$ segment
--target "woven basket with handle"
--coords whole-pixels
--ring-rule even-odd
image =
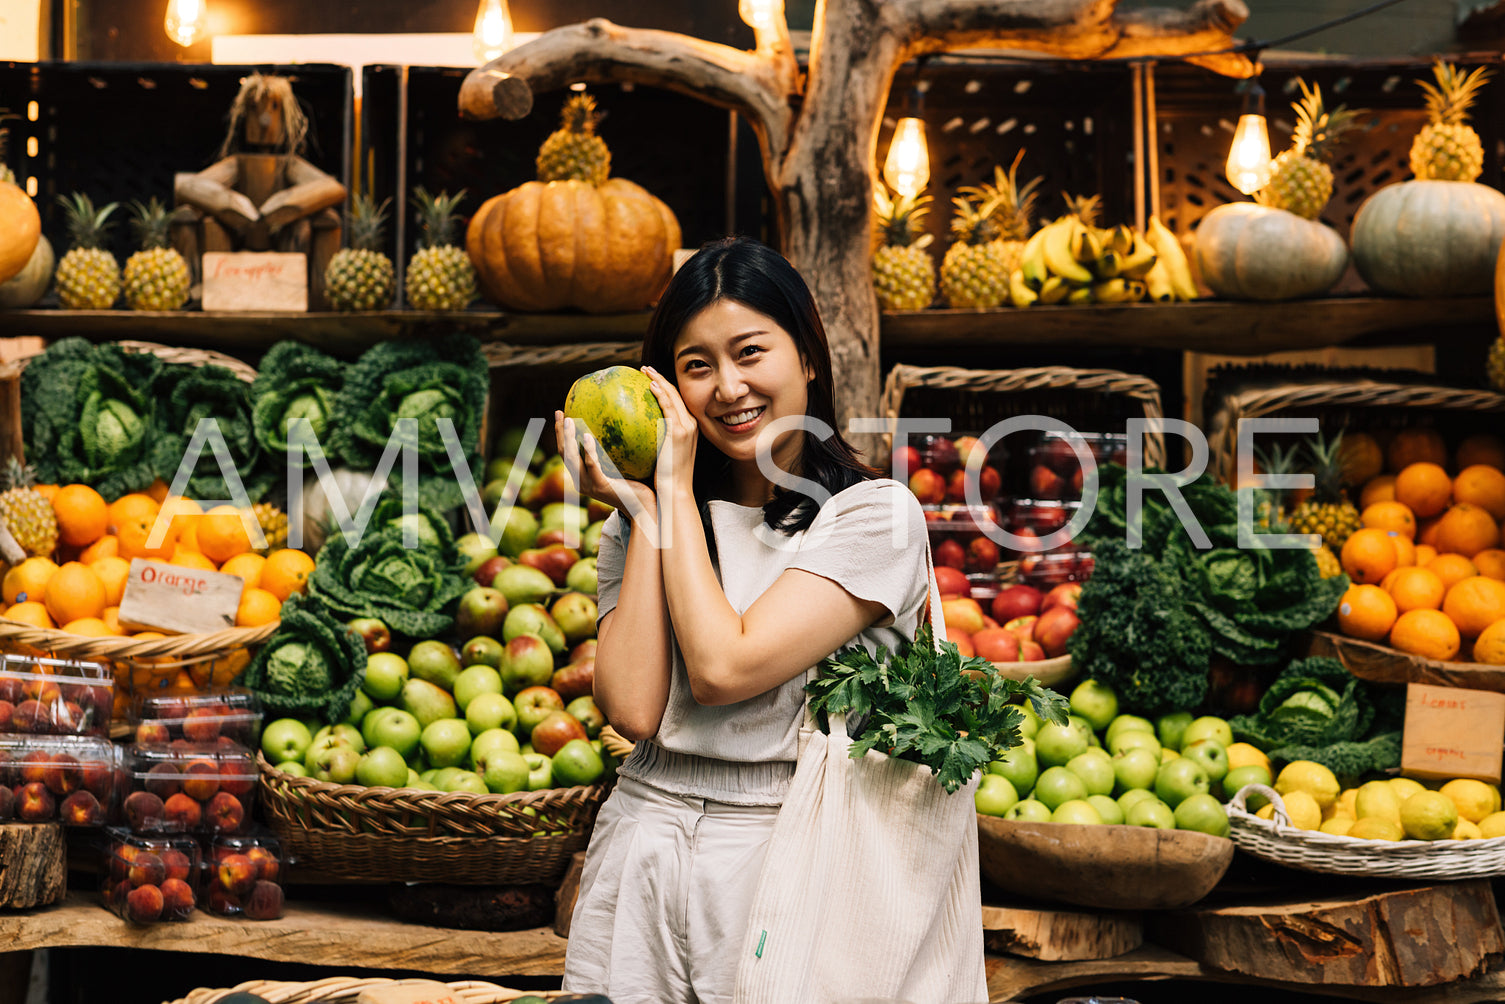
[[[233,993],[249,993],[263,998],[271,1004],[350,1004],[365,990],[395,987],[424,981],[371,977],[365,978],[342,976],[311,982],[293,982],[253,980],[225,989],[197,989],[169,1004],[213,1004]],[[462,1004],[508,1004],[522,997],[533,996],[551,1000],[562,995],[561,991],[517,991],[481,981],[460,981],[445,984],[455,999]]]

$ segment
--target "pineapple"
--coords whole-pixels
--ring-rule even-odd
[[[1314,550],[1317,567],[1321,578],[1326,579],[1343,574],[1341,563],[1337,555],[1324,543]]]
[[[267,545],[260,552],[266,554],[286,546],[288,531],[288,519],[286,513],[271,503],[261,502],[253,505],[252,511],[261,528]]]
[[[977,205],[962,196],[952,199],[956,209],[951,224],[954,241],[945,254],[940,271],[941,288],[951,307],[995,308],[1008,299],[1010,267],[998,226],[993,217],[995,206],[990,201]]]
[[[932,241],[932,235],[922,232],[923,219],[928,212],[929,196],[916,197],[903,195],[891,197],[880,184],[874,190],[881,244],[872,256],[872,277],[880,308],[886,310],[922,310],[933,301],[936,289],[936,271],[934,262],[926,249]]]
[[[0,481],[5,489],[0,496],[0,518],[26,556],[48,556],[55,550],[58,540],[58,527],[56,515],[51,502],[33,487],[35,480],[33,469],[12,456]]]
[[[538,180],[543,182],[578,180],[599,186],[607,180],[610,168],[610,153],[605,143],[594,131],[599,117],[596,113],[594,98],[581,92],[567,100],[561,114],[561,128],[550,134],[540,148],[536,163]]]
[[[1067,209],[1067,215],[1074,216],[1086,227],[1093,228],[1097,226],[1098,215],[1101,208],[1101,199],[1099,195],[1081,196],[1074,196],[1063,192],[1063,200]]]
[[[1284,526],[1287,516],[1286,509],[1288,504],[1287,489],[1271,488],[1255,490],[1255,523],[1259,530],[1277,530]],[[1287,448],[1275,444],[1267,451],[1256,451],[1256,458],[1263,473],[1270,476],[1284,476],[1295,472],[1297,458],[1300,451],[1298,446],[1293,445]]]
[[[164,205],[153,196],[147,203],[133,202],[131,224],[141,248],[127,260],[124,270],[124,287],[127,306],[133,310],[175,310],[183,306],[189,296],[190,278],[188,266],[181,254],[168,243],[169,216]]]
[[[1319,86],[1308,87],[1304,81],[1297,79],[1303,98],[1293,106],[1298,114],[1292,147],[1278,155],[1272,163],[1270,181],[1253,196],[1259,204],[1292,212],[1307,219],[1317,219],[1332,195],[1333,177],[1328,161],[1342,135],[1354,127],[1363,110],[1350,110],[1341,106],[1329,112],[1325,107]]]
[[[476,271],[465,250],[455,245],[456,217],[454,210],[467,194],[464,190],[453,196],[442,191],[433,197],[421,186],[413,194],[413,202],[419,217],[420,231],[419,249],[409,261],[405,277],[405,289],[409,307],[425,310],[464,310],[477,296]]]
[[[1505,393],[1505,334],[1493,341],[1487,359],[1487,374],[1490,385],[1498,391]]]
[[[1424,81],[1418,82],[1426,94],[1428,123],[1413,140],[1409,158],[1411,169],[1417,179],[1475,182],[1483,171],[1483,150],[1478,133],[1466,124],[1469,110],[1490,73],[1484,66],[1464,75],[1453,64],[1439,61],[1433,67],[1436,86]]]
[[[1320,534],[1324,545],[1335,553],[1339,551],[1350,535],[1361,526],[1360,512],[1342,491],[1341,433],[1327,440],[1320,433],[1307,444],[1314,465],[1315,486],[1311,497],[1301,503],[1291,515],[1289,523],[1295,533]]]
[[[1030,235],[1034,208],[1038,195],[1037,189],[1043,182],[1043,178],[1038,176],[1022,186],[1017,183],[1017,170],[1024,154],[1022,148],[1006,173],[1000,165],[995,165],[993,182],[960,190],[961,194],[977,199],[981,203],[994,205],[993,218],[998,227],[1003,251],[1005,276],[1020,266],[1025,241]]]
[[[118,203],[110,203],[97,210],[87,195],[75,193],[72,198],[59,196],[59,203],[63,206],[71,248],[58,264],[55,277],[60,304],[68,310],[107,309],[113,306],[121,292],[121,269],[114,256],[102,247],[110,224],[107,219],[118,207]]]
[[[362,311],[383,309],[390,305],[395,287],[394,267],[390,258],[378,249],[382,245],[389,201],[385,199],[379,206],[369,194],[358,194],[352,198],[350,218],[351,247],[340,250],[331,258],[325,272],[326,291],[331,304],[339,311]]]

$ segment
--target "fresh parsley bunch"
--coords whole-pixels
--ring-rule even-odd
[[[1068,700],[1029,677],[1022,682],[1003,677],[989,660],[962,656],[954,643],[934,644],[931,628],[926,624],[915,640],[892,653],[880,646],[874,656],[860,646],[839,651],[822,662],[820,677],[805,687],[814,713],[843,714],[862,725],[852,736],[851,756],[858,759],[871,749],[928,766],[948,793],[954,793],[992,760],[1021,743],[1022,713],[1009,702],[1021,696],[1027,698],[1043,720],[1065,725]]]

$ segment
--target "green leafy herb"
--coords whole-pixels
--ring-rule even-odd
[[[1066,723],[1067,700],[1030,678],[1022,682],[1004,678],[988,660],[962,656],[954,643],[945,642],[937,650],[928,624],[914,640],[892,653],[880,646],[874,654],[859,646],[840,651],[822,662],[820,678],[807,685],[811,710],[818,714],[846,714],[849,723],[860,722],[852,737],[851,756],[857,758],[872,750],[927,765],[949,793],[954,793],[989,762],[1019,743],[1023,715],[1010,702],[1019,697],[1028,698],[1042,719],[1062,724]]]

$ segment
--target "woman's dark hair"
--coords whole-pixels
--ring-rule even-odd
[[[826,335],[809,288],[794,267],[781,255],[761,242],[746,237],[733,237],[707,243],[679,269],[670,282],[650,320],[642,351],[642,361],[677,384],[673,355],[675,341],[692,317],[718,301],[731,300],[772,319],[793,337],[801,358],[814,375],[808,386],[807,414],[826,423],[834,432],[826,439],[804,431],[800,470],[791,472],[817,483],[832,495],[861,481],[881,477],[880,473],[862,463],[853,447],[842,437],[835,414],[833,374]],[[819,509],[814,499],[799,491],[775,487],[773,498],[763,507],[765,524],[788,535],[809,528]],[[697,453],[694,489],[704,514],[704,503],[724,488],[731,461],[702,437]]]

